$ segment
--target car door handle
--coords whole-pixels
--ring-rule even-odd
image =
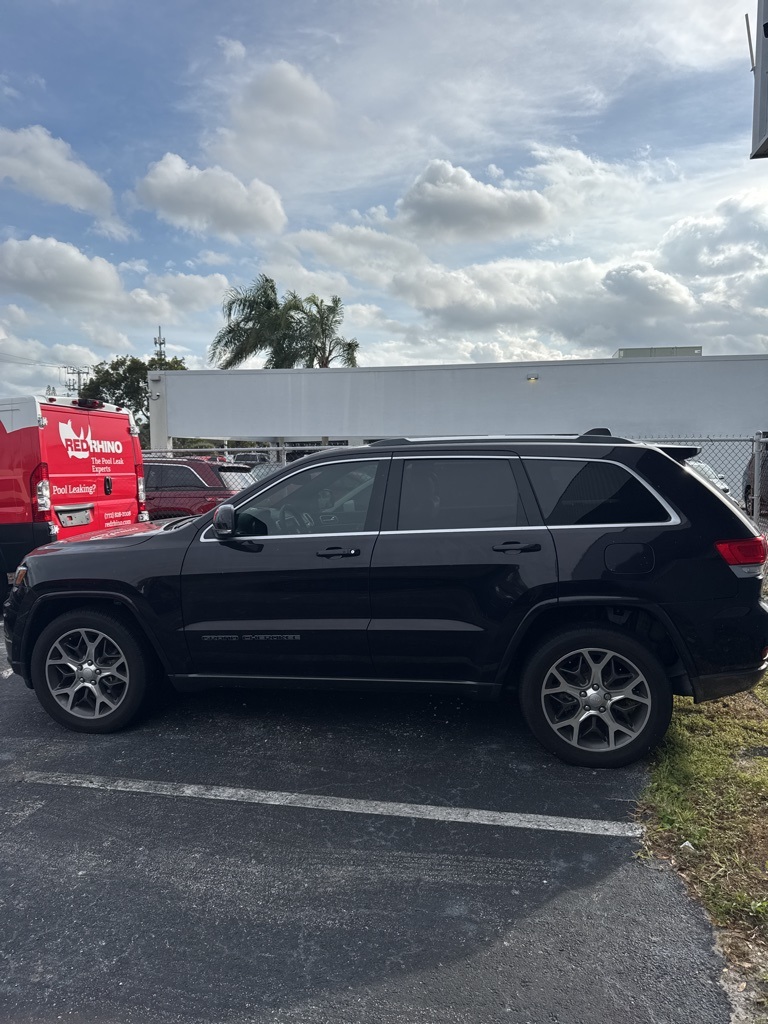
[[[318,557],[327,558],[337,558],[352,557],[360,555],[360,549],[351,548],[347,549],[337,546],[333,546],[316,552]]]
[[[493,550],[502,553],[522,553],[537,552],[541,550],[541,545],[538,543],[533,543],[525,544],[519,541],[505,541],[493,546]]]

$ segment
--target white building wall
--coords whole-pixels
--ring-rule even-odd
[[[371,438],[402,435],[580,432],[595,426],[608,426],[614,433],[635,436],[747,436],[768,426],[768,356],[727,356],[723,357],[580,360],[537,363],[506,363],[312,370],[153,371],[150,375],[152,447],[165,447],[166,437],[257,438]]]

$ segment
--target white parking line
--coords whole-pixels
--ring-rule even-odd
[[[636,823],[473,809],[343,798],[339,797],[190,784],[26,771],[20,778],[24,782],[48,785],[146,794],[165,797],[187,798],[303,808],[327,811],[412,818],[446,822],[575,833],[613,837],[636,838],[642,834],[642,827]]]

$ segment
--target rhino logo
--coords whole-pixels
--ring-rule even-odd
[[[61,440],[67,453],[70,458],[84,459],[89,457],[91,453],[91,430],[89,425],[87,435],[86,435],[84,427],[78,435],[74,430],[70,419],[68,422],[59,424],[59,432]]]

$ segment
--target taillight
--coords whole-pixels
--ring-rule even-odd
[[[761,535],[742,540],[734,540],[717,542],[715,546],[722,557],[731,566],[762,566],[768,556],[768,547],[765,536]]]
[[[53,517],[51,502],[51,494],[48,467],[47,463],[39,463],[31,475],[30,480],[30,487],[32,503],[32,516],[34,522],[51,522]]]
[[[146,498],[143,465],[136,465],[137,483],[137,497],[139,512],[142,512],[146,510]]]

